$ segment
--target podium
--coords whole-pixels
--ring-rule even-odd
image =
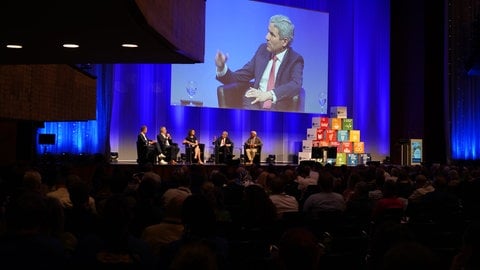
[[[403,166],[420,165],[423,161],[423,140],[421,139],[400,139],[399,142],[401,149],[401,165]]]
[[[336,159],[337,155],[337,147],[330,147],[324,146],[326,147],[312,147],[311,158],[316,160],[320,160],[320,162],[324,164],[327,163],[327,160],[332,159]]]

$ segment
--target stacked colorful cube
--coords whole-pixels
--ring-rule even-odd
[[[338,166],[342,165],[355,166],[359,164],[365,164],[368,160],[369,155],[365,153],[365,146],[363,141],[361,141],[360,130],[354,129],[353,119],[347,117],[347,107],[330,107],[330,117],[325,116],[313,117],[312,120],[312,127],[307,129],[307,138],[302,141],[302,150],[299,154],[299,161],[312,159],[312,147],[337,147],[337,155],[334,163]]]

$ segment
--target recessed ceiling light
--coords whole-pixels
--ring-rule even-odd
[[[136,44],[128,43],[124,43],[123,45],[122,43],[122,47],[131,48],[136,48],[139,46]]]
[[[67,44],[69,43],[61,45],[65,48],[77,48],[80,46],[77,44]]]
[[[16,49],[20,49],[24,47],[22,45],[14,44],[7,44],[6,47],[9,48]]]

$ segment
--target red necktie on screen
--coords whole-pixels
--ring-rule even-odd
[[[272,64],[271,68],[267,85],[267,91],[271,91],[275,86],[275,68],[277,59],[278,59],[276,55],[273,55],[272,60]],[[263,104],[263,108],[268,109],[270,109],[272,104],[272,100],[266,100]]]

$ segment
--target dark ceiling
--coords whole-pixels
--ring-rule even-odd
[[[70,64],[93,63],[192,63],[199,62],[199,59],[192,59],[188,54],[177,48],[149,25],[137,6],[134,0],[111,0],[57,1],[47,0],[43,1],[13,0],[3,0],[0,4],[0,64]],[[62,43],[75,43],[81,46],[77,49],[67,49],[62,47]],[[139,48],[121,48],[122,43],[137,43]],[[23,49],[12,49],[6,48],[6,44],[21,44]],[[162,1],[152,0],[150,4],[161,5]]]

